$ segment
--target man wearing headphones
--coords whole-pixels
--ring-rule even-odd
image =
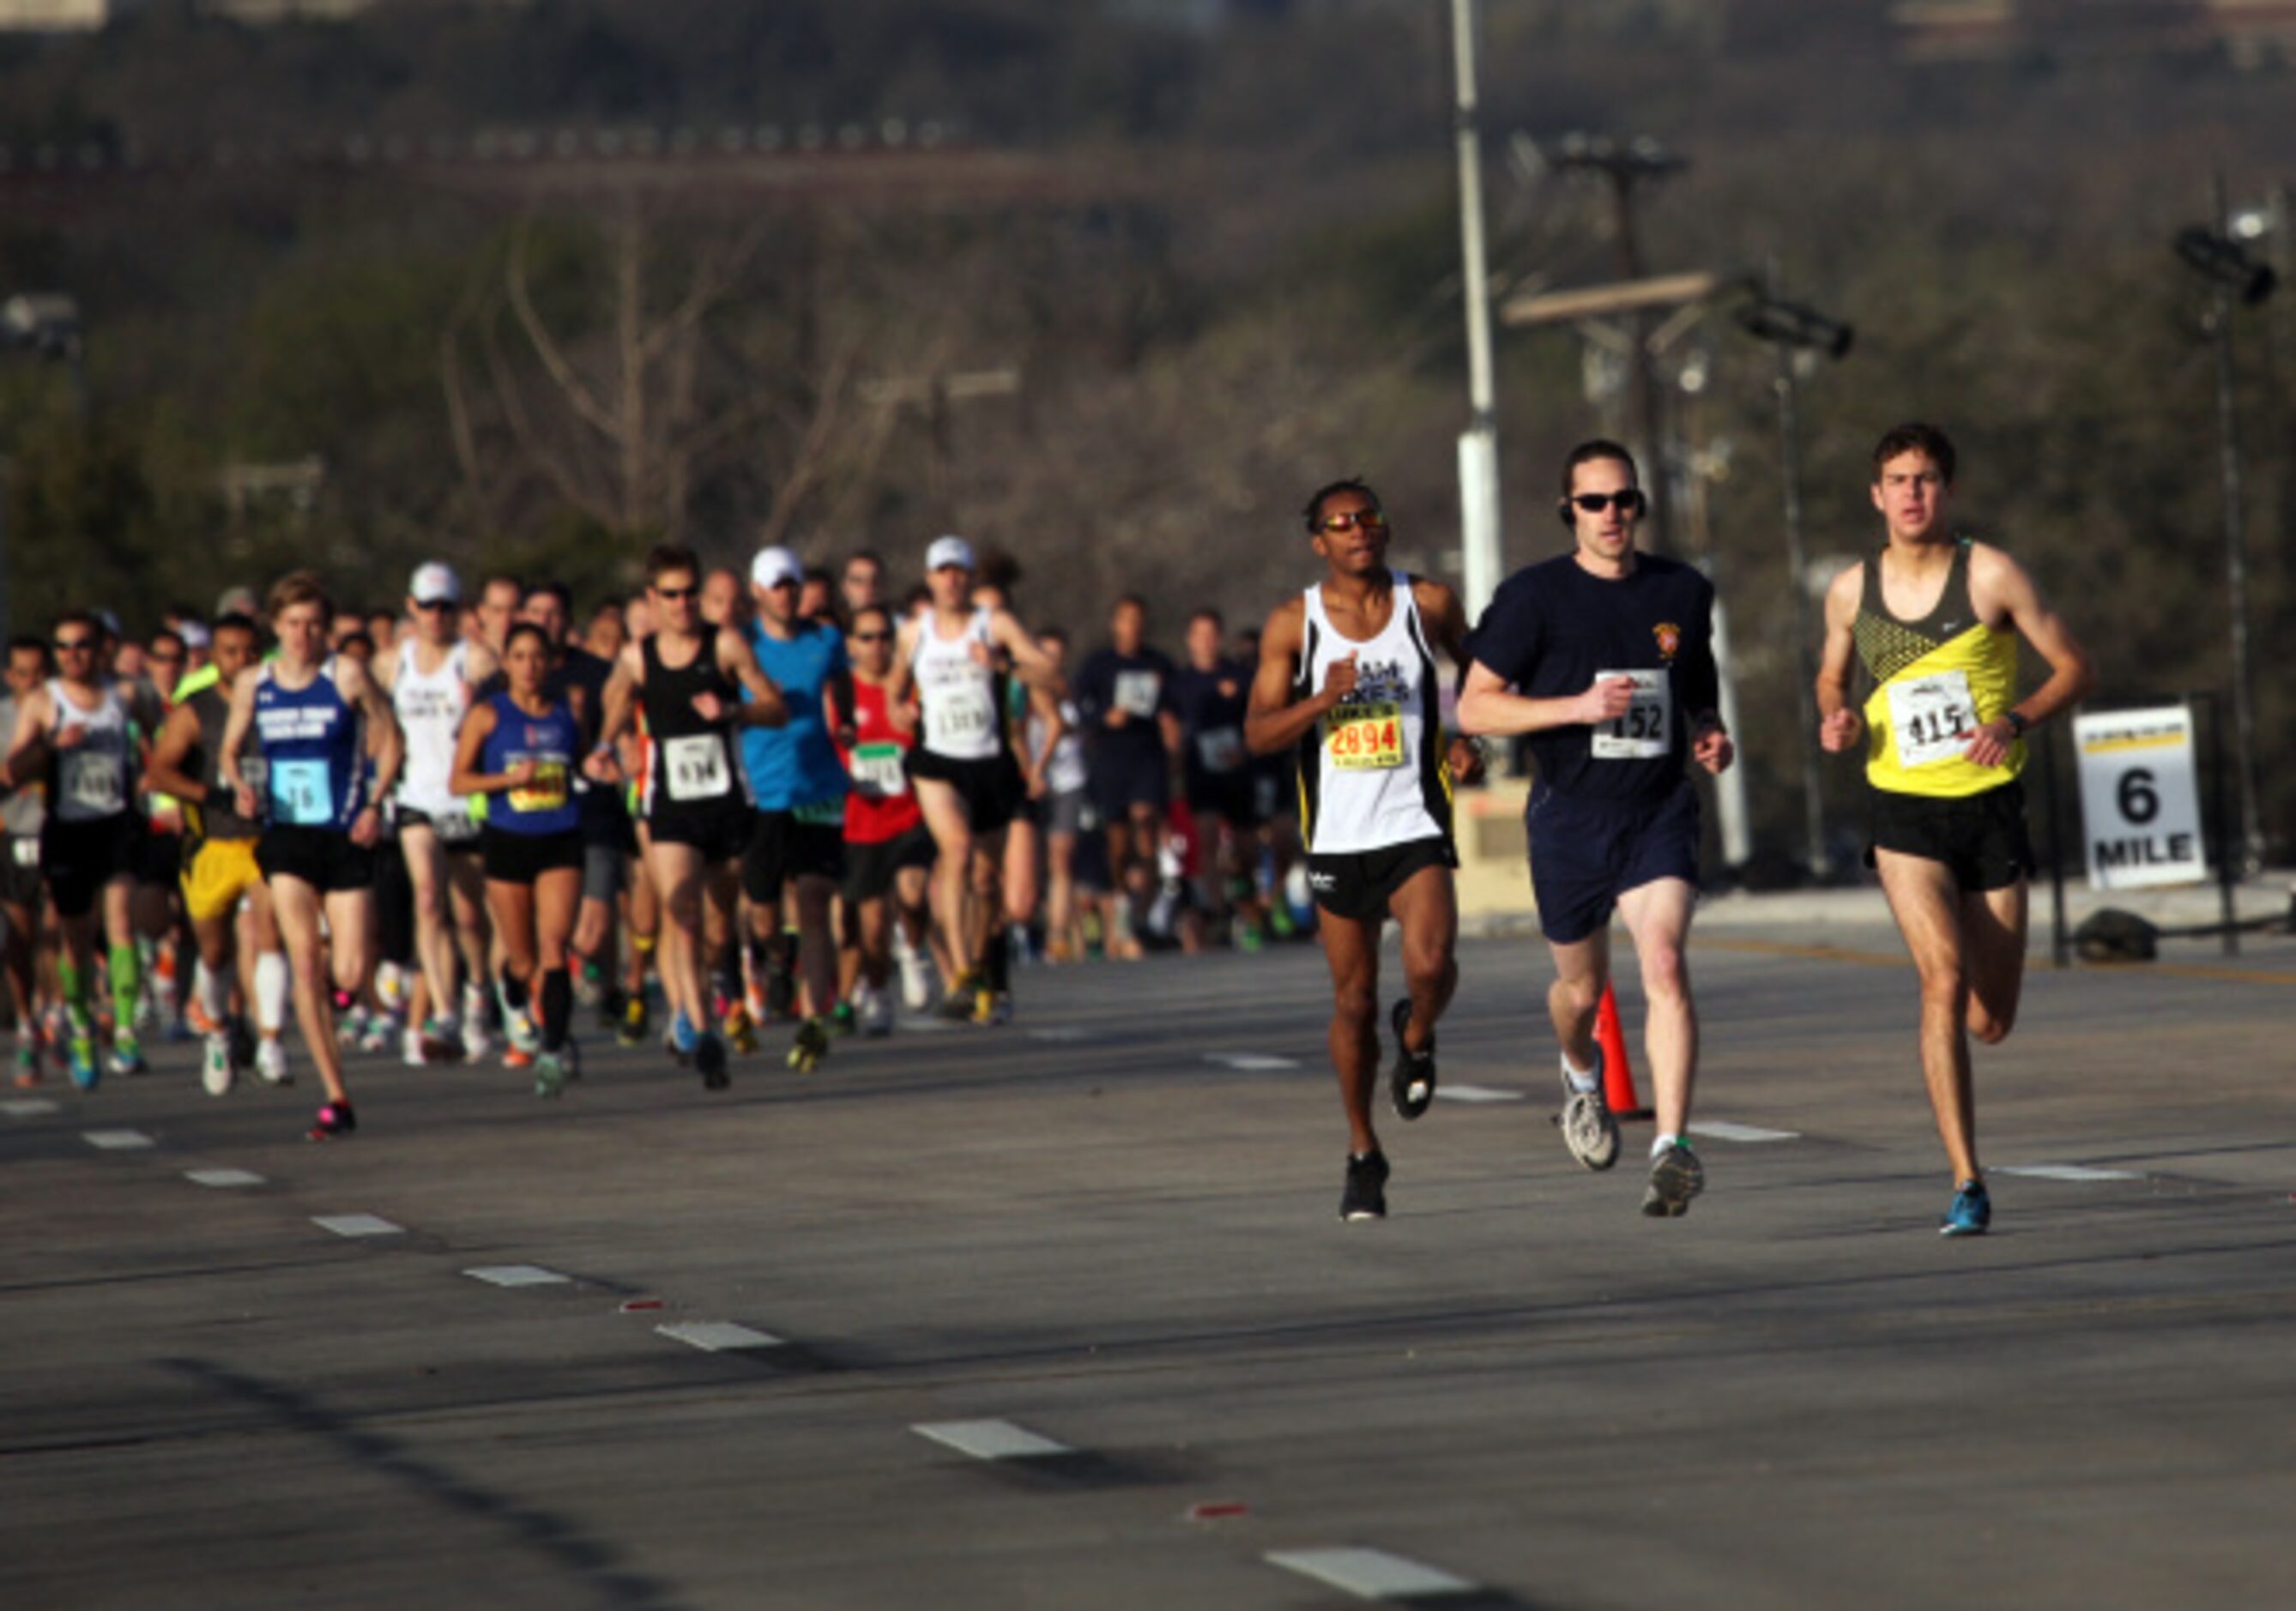
[[[1718,682],[1710,644],[1713,586],[1692,566],[1637,552],[1633,538],[1645,503],[1627,450],[1598,439],[1573,450],[1562,469],[1561,516],[1574,536],[1573,552],[1524,568],[1500,587],[1467,646],[1471,663],[1457,707],[1464,731],[1490,736],[1529,735],[1538,776],[1526,812],[1533,895],[1557,971],[1547,1001],[1562,1046],[1564,1138],[1575,1158],[1593,1171],[1611,1168],[1618,1155],[1617,1123],[1605,1106],[1593,1021],[1610,976],[1609,925],[1615,909],[1634,939],[1649,1008],[1645,1031],[1659,1121],[1643,1213],[1654,1217],[1679,1217],[1703,1186],[1703,1169],[1685,1141],[1697,1052],[1697,1022],[1683,954],[1697,895],[1700,800],[1684,769],[1686,759],[1716,774],[1732,764],[1734,750],[1717,713]]]

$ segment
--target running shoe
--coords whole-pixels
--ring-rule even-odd
[[[925,953],[911,945],[897,929],[894,945],[901,977],[901,987],[904,1004],[912,1011],[922,1011],[931,1004],[934,986],[932,965]]]
[[[254,1061],[257,1073],[266,1084],[276,1086],[285,1086],[293,1084],[293,1075],[282,1041],[275,1036],[263,1038],[258,1043]]]
[[[1572,1157],[1589,1171],[1606,1171],[1615,1165],[1620,1152],[1620,1134],[1615,1118],[1609,1108],[1602,1084],[1603,1067],[1599,1050],[1595,1065],[1595,1085],[1592,1091],[1580,1091],[1573,1082],[1566,1063],[1561,1074],[1565,1100],[1556,1121]]]
[[[15,1054],[14,1084],[20,1088],[29,1088],[40,1084],[43,1077],[40,1042],[36,1033],[19,1033]]]
[[[505,1046],[502,1061],[504,1068],[514,1072],[525,1070],[535,1066],[538,1053],[522,1050],[515,1045]]]
[[[701,1074],[705,1089],[715,1091],[726,1089],[730,1084],[725,1047],[715,1034],[704,1034],[700,1037],[693,1055],[694,1065]]]
[[[1403,1037],[1412,1015],[1412,1002],[1407,996],[1397,1001],[1390,1016],[1390,1025],[1397,1041],[1396,1059],[1390,1076],[1390,1092],[1394,1109],[1404,1120],[1414,1120],[1426,1112],[1434,1097],[1437,1083],[1434,1039],[1431,1034],[1424,1049],[1415,1053],[1406,1050]]]
[[[577,1005],[590,1007],[601,1005],[608,995],[603,971],[596,962],[586,961],[576,969],[572,982],[574,1001]]]
[[[666,1033],[664,1043],[672,1056],[682,1063],[691,1060],[697,1053],[702,1038],[683,1009],[676,1011]]]
[[[418,1067],[463,1060],[463,1049],[455,1025],[435,1018],[426,1019],[419,1028],[411,1026],[402,1033],[402,1059],[406,1066]]]
[[[530,1015],[522,1009],[504,1013],[505,1035],[510,1046],[514,1051],[530,1055],[540,1051],[540,1037]]]
[[[70,1075],[74,1085],[84,1092],[95,1090],[101,1079],[101,1070],[97,1062],[94,1038],[86,1034],[74,1033],[68,1041]]]
[[[1013,994],[1007,991],[992,991],[984,987],[976,993],[972,1021],[977,1025],[994,1026],[1006,1024],[1013,1018],[1014,1010]]]
[[[722,1034],[726,1043],[733,1051],[745,1055],[753,1054],[759,1049],[760,1041],[755,1024],[744,1005],[734,1004],[725,1013],[722,1025]]]
[[[356,1047],[364,1037],[369,1026],[369,1017],[363,1007],[355,1002],[339,1012],[336,1027],[336,1036],[339,1046],[348,1049]]]
[[[1989,1228],[1991,1209],[1988,1190],[1980,1180],[1972,1179],[1961,1182],[1951,1205],[1940,1222],[1940,1234],[1947,1237],[1985,1235]]]
[[[227,1016],[222,1028],[231,1065],[234,1071],[242,1071],[253,1067],[257,1059],[257,1046],[256,1038],[245,1018],[241,1015]]]
[[[1678,1141],[1669,1145],[1653,1160],[1641,1211],[1648,1217],[1679,1217],[1685,1214],[1689,1202],[1703,1190],[1704,1181],[1702,1166],[1689,1147]]]
[[[202,1084],[208,1094],[217,1097],[227,1095],[233,1087],[235,1076],[228,1040],[223,1034],[213,1034],[205,1037],[202,1062]]]
[[[369,1013],[365,1030],[358,1039],[357,1049],[363,1052],[376,1053],[387,1051],[393,1042],[401,1038],[404,1031],[403,1018],[396,1011],[386,1010]]]
[[[1385,1218],[1386,1206],[1383,1189],[1390,1169],[1382,1153],[1375,1151],[1364,1156],[1349,1155],[1347,1162],[1344,1188],[1339,1212],[1343,1222]]]
[[[641,993],[627,998],[623,1004],[621,1015],[615,1030],[618,1043],[625,1048],[636,1047],[644,1044],[650,1034],[650,1012],[647,998]]]
[[[562,1095],[569,1075],[564,1064],[559,1054],[544,1051],[536,1056],[534,1090],[537,1096],[546,1099],[554,1099]]]
[[[831,1047],[829,1029],[818,1016],[807,1018],[800,1026],[787,1058],[788,1066],[796,1072],[804,1074],[813,1072],[829,1053]]]
[[[862,1034],[868,1038],[882,1038],[890,1034],[894,1024],[894,1011],[890,994],[871,987],[865,996],[860,1016]]]
[[[975,971],[963,974],[944,996],[935,1010],[939,1017],[958,1023],[972,1019],[978,1009],[978,998],[982,989],[980,977]]]
[[[330,1101],[318,1108],[312,1128],[307,1133],[307,1139],[314,1141],[326,1141],[342,1138],[357,1130],[357,1119],[351,1105],[348,1101]]]
[[[832,1033],[843,1036],[850,1036],[856,1033],[858,1026],[858,1015],[851,1001],[840,1001],[835,1004],[830,1016],[830,1027]]]
[[[149,1072],[149,1067],[141,1051],[140,1040],[131,1032],[124,1031],[116,1034],[109,1062],[108,1072],[115,1076],[140,1075]]]
[[[463,1020],[462,1044],[463,1061],[470,1065],[478,1065],[486,1060],[493,1048],[493,1042],[487,1026],[483,1011],[473,1013],[466,1010]]]

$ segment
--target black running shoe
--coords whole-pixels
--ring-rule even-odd
[[[257,1053],[256,1037],[243,1015],[234,1014],[226,1019],[226,1034],[229,1066],[236,1072],[254,1067]]]
[[[726,1051],[723,1044],[715,1033],[706,1032],[701,1035],[694,1055],[694,1063],[701,1074],[705,1088],[713,1091],[726,1089],[730,1083]]]
[[[1689,1147],[1677,1141],[1654,1158],[1642,1207],[1643,1214],[1652,1217],[1679,1217],[1685,1214],[1690,1201],[1704,1189],[1703,1167]]]
[[[1383,1189],[1390,1170],[1382,1153],[1375,1152],[1361,1156],[1349,1155],[1339,1216],[1345,1222],[1385,1218],[1386,1207]]]
[[[351,1104],[347,1101],[329,1101],[318,1109],[312,1127],[307,1133],[308,1139],[316,1141],[329,1141],[347,1136],[357,1130],[357,1120]]]
[[[1405,1049],[1404,1034],[1412,1014],[1411,1000],[1407,996],[1396,1002],[1390,1019],[1397,1043],[1396,1059],[1390,1076],[1390,1092],[1394,1110],[1405,1120],[1414,1120],[1424,1114],[1431,1102],[1436,1090],[1435,1043],[1431,1034],[1425,1049],[1414,1053]]]

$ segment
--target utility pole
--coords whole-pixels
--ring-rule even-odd
[[[1462,284],[1469,364],[1470,423],[1457,442],[1462,508],[1462,601],[1470,621],[1478,617],[1499,584],[1503,566],[1500,488],[1478,109],[1475,0],[1450,0],[1455,75],[1455,131],[1460,192]]]

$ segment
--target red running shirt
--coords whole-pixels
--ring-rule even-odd
[[[840,740],[839,755],[853,781],[852,792],[847,797],[844,833],[847,843],[864,845],[880,844],[897,838],[922,822],[921,813],[903,765],[914,738],[895,729],[888,714],[885,688],[868,684],[857,676],[852,683],[856,704],[854,744],[849,748]]]

